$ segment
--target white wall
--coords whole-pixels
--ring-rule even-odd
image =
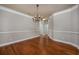
[[[35,25],[32,20],[32,17],[18,12],[16,11],[14,11],[10,9],[3,7],[0,6],[0,46],[5,45],[9,43],[16,42],[16,41],[20,41],[26,38],[26,39],[40,35],[39,34],[39,29],[38,31],[39,27],[38,29],[37,27],[35,31],[35,26],[38,27],[38,25]],[[66,12],[61,11],[61,12],[56,13],[51,16],[50,15],[49,21],[48,25],[49,24],[48,28],[49,26],[49,35],[57,39],[58,40],[66,42],[69,42],[75,44],[79,46],[79,28],[78,23],[79,25],[79,19],[78,21],[79,17],[78,18],[79,14],[79,7],[74,7],[76,8],[71,8],[67,11],[68,10],[65,10]]]
[[[56,13],[51,16],[50,15],[49,22],[49,31],[51,36],[60,41],[67,42],[71,43],[78,47],[79,45],[79,6],[77,5],[73,7],[66,10],[62,11]]]
[[[35,29],[35,25],[33,21],[32,22],[32,17],[18,12],[16,11],[14,11],[10,9],[0,6],[0,45],[3,44],[16,41],[21,40],[26,38],[26,39],[36,36],[40,35],[39,34],[38,28],[36,31]]]

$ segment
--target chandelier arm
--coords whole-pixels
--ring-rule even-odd
[[[39,4],[37,4],[35,5],[36,9],[35,7],[36,10],[35,15],[33,19],[35,22],[43,20],[44,19],[40,16],[39,11]]]

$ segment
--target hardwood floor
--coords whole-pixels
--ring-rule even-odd
[[[66,44],[52,40],[47,36],[43,37],[42,36],[40,40],[40,37],[38,37],[31,39],[27,40],[17,43],[2,47],[0,47],[0,55],[78,55],[79,54],[79,50],[75,47],[71,45],[67,44]]]

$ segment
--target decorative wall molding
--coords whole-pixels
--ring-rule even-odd
[[[48,35],[51,39],[56,41],[64,43],[69,44],[79,49],[79,46],[70,42],[63,41],[52,37],[53,36]]]
[[[79,34],[79,32],[67,31],[52,31],[55,32],[64,33],[75,34]]]
[[[79,7],[79,5],[76,5],[72,7],[61,11],[57,12],[51,15],[54,16],[64,13],[69,12]]]
[[[50,38],[56,41],[64,43],[69,44],[78,48],[79,50],[79,46],[76,44],[71,42],[63,41],[59,39],[57,39],[53,37],[52,38],[52,33],[54,33],[58,32],[56,33],[65,33],[70,34],[79,35],[79,32],[66,31],[59,31],[53,30],[54,31],[52,32],[52,30],[50,30],[49,31],[50,33],[48,35]]]
[[[32,17],[23,13],[18,12],[13,10],[12,9],[1,6],[0,5],[0,9],[10,12],[16,14],[27,17],[32,18]],[[16,43],[29,39],[40,36],[38,35],[36,36],[35,36],[28,38],[18,40],[11,42],[9,42],[1,44],[0,43],[0,47],[7,45],[9,45],[15,43]],[[79,46],[75,44],[69,42],[61,41],[63,40],[54,39],[50,34],[49,36],[50,38],[56,41],[62,42],[65,43],[70,44],[78,48],[79,50]],[[59,12],[53,14],[54,16],[59,14],[67,12],[72,10],[78,7],[78,5],[77,5],[73,7],[63,11]],[[56,32],[62,32],[66,33],[79,34],[79,32],[66,31],[53,31]],[[10,33],[23,32],[28,32],[26,31],[10,31],[12,32],[8,31],[10,32],[0,32],[0,34],[5,33]],[[51,32],[50,31],[50,33],[51,33]]]
[[[57,41],[64,43],[69,44],[78,48],[79,50],[79,45],[78,45],[74,42],[75,43],[71,42],[70,42],[63,40],[57,38],[57,39],[53,37],[54,34],[53,33],[63,33],[70,34],[79,35],[79,32],[71,31],[66,31],[62,30],[64,31],[60,30],[49,29],[49,33],[50,31],[49,36],[49,37],[54,40]],[[49,20],[53,20],[53,19],[55,16],[60,15],[65,13],[70,12],[78,8],[79,8],[79,5],[76,5],[72,7],[61,11],[57,12],[53,14],[49,17]],[[63,35],[64,34],[62,34],[62,35]]]
[[[30,36],[25,35],[28,36],[21,39],[16,39],[18,40],[14,39],[16,40],[12,39],[10,40],[12,41],[4,39],[4,41],[7,43],[5,43],[2,41],[0,41],[1,42],[2,42],[0,45],[0,47],[7,45],[13,44],[19,42],[30,39],[36,37],[38,37],[40,35],[36,33],[33,33],[34,30],[28,29],[27,30],[25,29],[21,31],[14,30],[16,31],[12,31],[0,32],[0,36],[1,34],[4,35],[4,34],[7,35],[9,33],[10,34],[22,32],[24,33],[25,32],[27,34],[31,34],[31,36],[29,35]],[[32,20],[32,16],[30,16],[26,14],[16,11],[6,7],[2,6],[0,6],[0,10],[2,11],[2,10],[7,12],[11,12],[10,13],[15,15],[19,15],[19,17],[21,16],[26,17],[25,21],[27,19],[29,22],[29,18],[32,22],[31,18]],[[27,26],[28,26],[28,25],[27,24]],[[32,34],[33,34],[33,35],[32,36]],[[4,37],[4,36],[3,35],[3,37]],[[16,37],[16,36],[15,35],[15,37]],[[25,39],[24,40],[24,38],[25,38]]]
[[[1,34],[13,33],[25,32],[28,32],[28,30],[26,31],[13,31],[1,32],[0,33]],[[33,29],[33,31],[34,31],[34,30]]]
[[[0,9],[10,12],[16,14],[30,18],[34,18],[33,17],[23,13],[16,11],[7,7],[1,6],[0,4]]]
[[[12,44],[21,42],[25,40],[31,39],[36,37],[40,37],[39,36],[38,34],[37,36],[35,36],[28,38],[17,40],[12,42],[8,42],[6,43],[0,44],[0,47],[6,46]]]

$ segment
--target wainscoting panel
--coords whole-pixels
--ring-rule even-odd
[[[7,43],[18,41],[23,39],[27,39],[33,37],[40,35],[39,34],[38,28],[37,28],[39,26],[36,26],[36,28],[35,27],[35,25],[33,21],[31,16],[18,12],[8,8],[1,6],[0,7],[0,45],[4,44],[5,45]]]
[[[79,49],[79,5],[76,5],[66,10],[62,11],[56,13],[51,15],[49,18],[49,33],[50,31],[49,35],[54,38],[60,41],[67,42],[73,43],[72,44],[77,46]]]

